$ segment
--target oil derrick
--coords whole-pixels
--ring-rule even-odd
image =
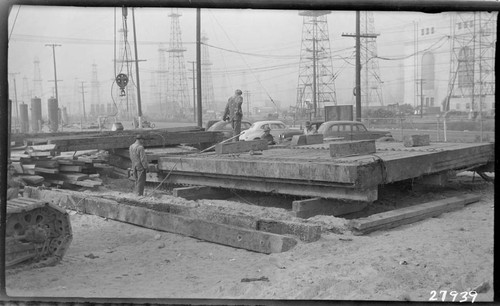
[[[94,64],[92,64],[92,74],[90,84],[90,92],[91,94],[90,99],[91,109],[93,109],[96,116],[102,115],[106,114],[106,108],[104,104],[101,104],[100,93],[100,85],[98,79],[97,70],[97,66],[94,62]]]
[[[201,50],[201,57],[202,79],[202,99],[204,106],[204,110],[215,110],[216,108],[214,104],[214,91],[212,78],[211,67],[212,63],[210,60],[208,46],[206,45],[208,38],[204,33],[201,38],[202,47]]]
[[[496,32],[496,23],[497,13],[479,12],[466,12],[454,13],[451,17],[451,34],[452,38],[451,47],[451,56],[450,75],[448,87],[448,96],[443,102],[443,109],[447,110],[453,109],[470,111],[471,113],[482,112],[488,109],[494,109],[495,81],[494,75]]]
[[[41,74],[40,67],[40,62],[38,57],[35,57],[34,62],[34,71],[33,86],[33,90],[32,94],[36,97],[41,98],[43,101],[43,91]]]
[[[171,27],[169,47],[167,51],[169,55],[168,70],[168,90],[167,99],[169,104],[169,108],[173,110],[175,115],[182,117],[185,117],[187,111],[190,107],[189,91],[187,81],[186,70],[184,56],[185,49],[182,44],[181,35],[181,31],[179,21],[180,14],[176,8],[176,12],[172,9],[171,14],[167,15],[171,18]]]
[[[167,102],[167,64],[165,55],[165,51],[167,51],[161,43],[158,48],[159,62],[159,70],[156,71],[157,75],[157,91],[158,99],[162,113],[165,118],[168,116],[169,110]]]
[[[380,77],[380,71],[377,57],[377,46],[375,37],[367,37],[375,33],[375,30],[373,12],[369,11],[360,12],[360,19],[361,39],[360,37],[361,51],[360,55],[362,67],[361,68],[361,103],[366,107],[370,105],[378,105],[383,106],[383,98],[381,85],[383,83]]]
[[[118,101],[117,105],[113,106],[113,115],[116,111],[121,118],[129,120],[135,116],[136,112],[136,96],[135,85],[133,81],[133,76],[134,70],[131,64],[133,60],[131,52],[131,48],[128,42],[128,30],[122,28],[118,31],[120,39],[119,44],[119,56],[116,60],[116,63],[119,64],[118,71],[115,71],[115,75],[122,73],[127,75],[129,79],[128,84],[123,91],[116,85],[115,95]],[[124,23],[126,26],[126,21]]]
[[[328,29],[327,16],[330,12],[328,11],[300,11],[299,15],[303,17],[302,39],[297,92],[296,115],[300,117],[311,117],[322,116],[325,103],[337,105],[334,81],[334,77]]]

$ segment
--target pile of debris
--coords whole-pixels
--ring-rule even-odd
[[[54,186],[60,188],[86,187],[90,188],[102,185],[102,181],[100,177],[101,170],[109,169],[107,152],[98,150],[93,150],[66,152],[58,152],[55,144],[47,144],[12,148],[10,158],[12,169],[12,174],[23,181],[28,185],[49,187]]]

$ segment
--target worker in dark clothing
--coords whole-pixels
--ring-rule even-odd
[[[146,174],[148,170],[148,164],[146,155],[143,143],[144,141],[144,136],[140,135],[136,135],[136,140],[129,148],[129,152],[132,165],[133,175],[135,179],[135,191],[137,195],[142,196],[144,192],[144,190],[146,179]]]
[[[233,130],[233,137],[241,133],[241,122],[243,114],[242,111],[242,102],[243,104],[242,91],[237,89],[232,97],[229,98],[227,103],[223,117],[223,120],[231,122]],[[232,140],[234,141],[238,141],[238,137]]]
[[[272,145],[276,144],[274,140],[274,138],[272,134],[270,134],[271,129],[270,129],[269,125],[266,125],[264,129],[264,136],[263,134],[262,139],[267,140],[268,144],[268,145]]]

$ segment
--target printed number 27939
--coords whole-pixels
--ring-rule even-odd
[[[438,300],[445,301],[446,299],[448,294],[453,302],[457,301],[460,302],[465,302],[469,300],[469,298],[472,298],[471,302],[474,303],[477,296],[477,292],[473,291],[466,291],[462,292],[452,291],[448,292],[447,290],[436,291],[434,290],[430,292],[430,296],[429,301],[440,301]]]

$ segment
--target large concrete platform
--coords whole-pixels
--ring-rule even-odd
[[[330,144],[328,143],[290,148],[278,148],[263,151],[261,155],[245,153],[231,154],[202,153],[185,156],[172,156],[162,157],[158,159],[159,180],[171,171],[168,181],[172,183],[228,188],[312,197],[373,202],[378,198],[378,186],[385,184],[453,170],[470,169],[494,163],[494,143],[432,143],[428,146],[414,147],[405,147],[402,142],[376,142],[376,153],[336,158],[330,156]]]

